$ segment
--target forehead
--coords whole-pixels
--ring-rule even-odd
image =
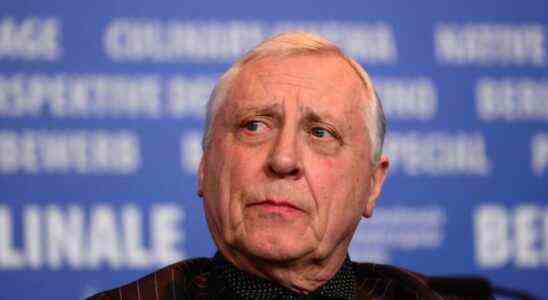
[[[324,107],[354,109],[366,98],[363,84],[360,78],[346,60],[334,54],[319,54],[309,55],[295,55],[287,57],[268,57],[259,59],[246,64],[235,79],[229,98],[234,106],[238,107],[255,102],[260,102],[296,100],[303,104],[313,105],[318,109],[323,105]]]

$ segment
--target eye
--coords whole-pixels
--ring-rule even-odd
[[[322,138],[330,136],[331,137],[333,137],[333,134],[328,130],[324,128],[320,127],[313,127],[312,129],[311,127],[310,133],[314,136],[318,138]]]
[[[264,122],[256,120],[246,121],[241,127],[250,132],[254,132],[256,133],[264,130],[267,129],[267,125]]]

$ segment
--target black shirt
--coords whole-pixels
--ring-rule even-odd
[[[356,281],[355,276],[350,259],[347,257],[338,272],[328,281],[323,285],[311,293],[305,295],[290,290],[285,287],[262,278],[237,269],[218,252],[213,258],[217,288],[222,291],[238,299],[258,299],[262,300],[287,299],[355,299],[356,291],[355,292]]]

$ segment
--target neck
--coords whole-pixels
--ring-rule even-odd
[[[347,247],[341,247],[341,249],[337,249],[328,257],[321,259],[314,258],[312,254],[308,257],[290,261],[274,261],[242,253],[238,251],[223,251],[224,249],[220,249],[224,256],[228,260],[239,269],[279,284],[293,291],[304,294],[307,294],[317,289],[331,279],[341,267],[346,258],[347,252]]]

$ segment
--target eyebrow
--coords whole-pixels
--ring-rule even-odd
[[[305,107],[304,110],[304,119],[310,122],[325,122],[327,121],[336,125],[339,123],[337,119],[333,117],[333,115],[327,112],[321,113],[315,111],[311,108],[309,107]]]
[[[282,120],[285,114],[283,104],[279,103],[273,103],[271,104],[262,104],[257,105],[251,104],[241,104],[236,107],[237,111],[234,115],[238,120],[253,115],[270,116]],[[343,124],[342,120],[335,118],[330,112],[317,112],[311,107],[302,107],[303,116],[301,120],[302,121],[313,123],[314,122],[323,122],[331,124],[343,130]]]
[[[240,118],[249,115],[249,114],[270,116],[283,117],[284,113],[283,106],[279,103],[275,103],[267,105],[239,105],[239,107],[236,107],[237,111],[236,116]]]

